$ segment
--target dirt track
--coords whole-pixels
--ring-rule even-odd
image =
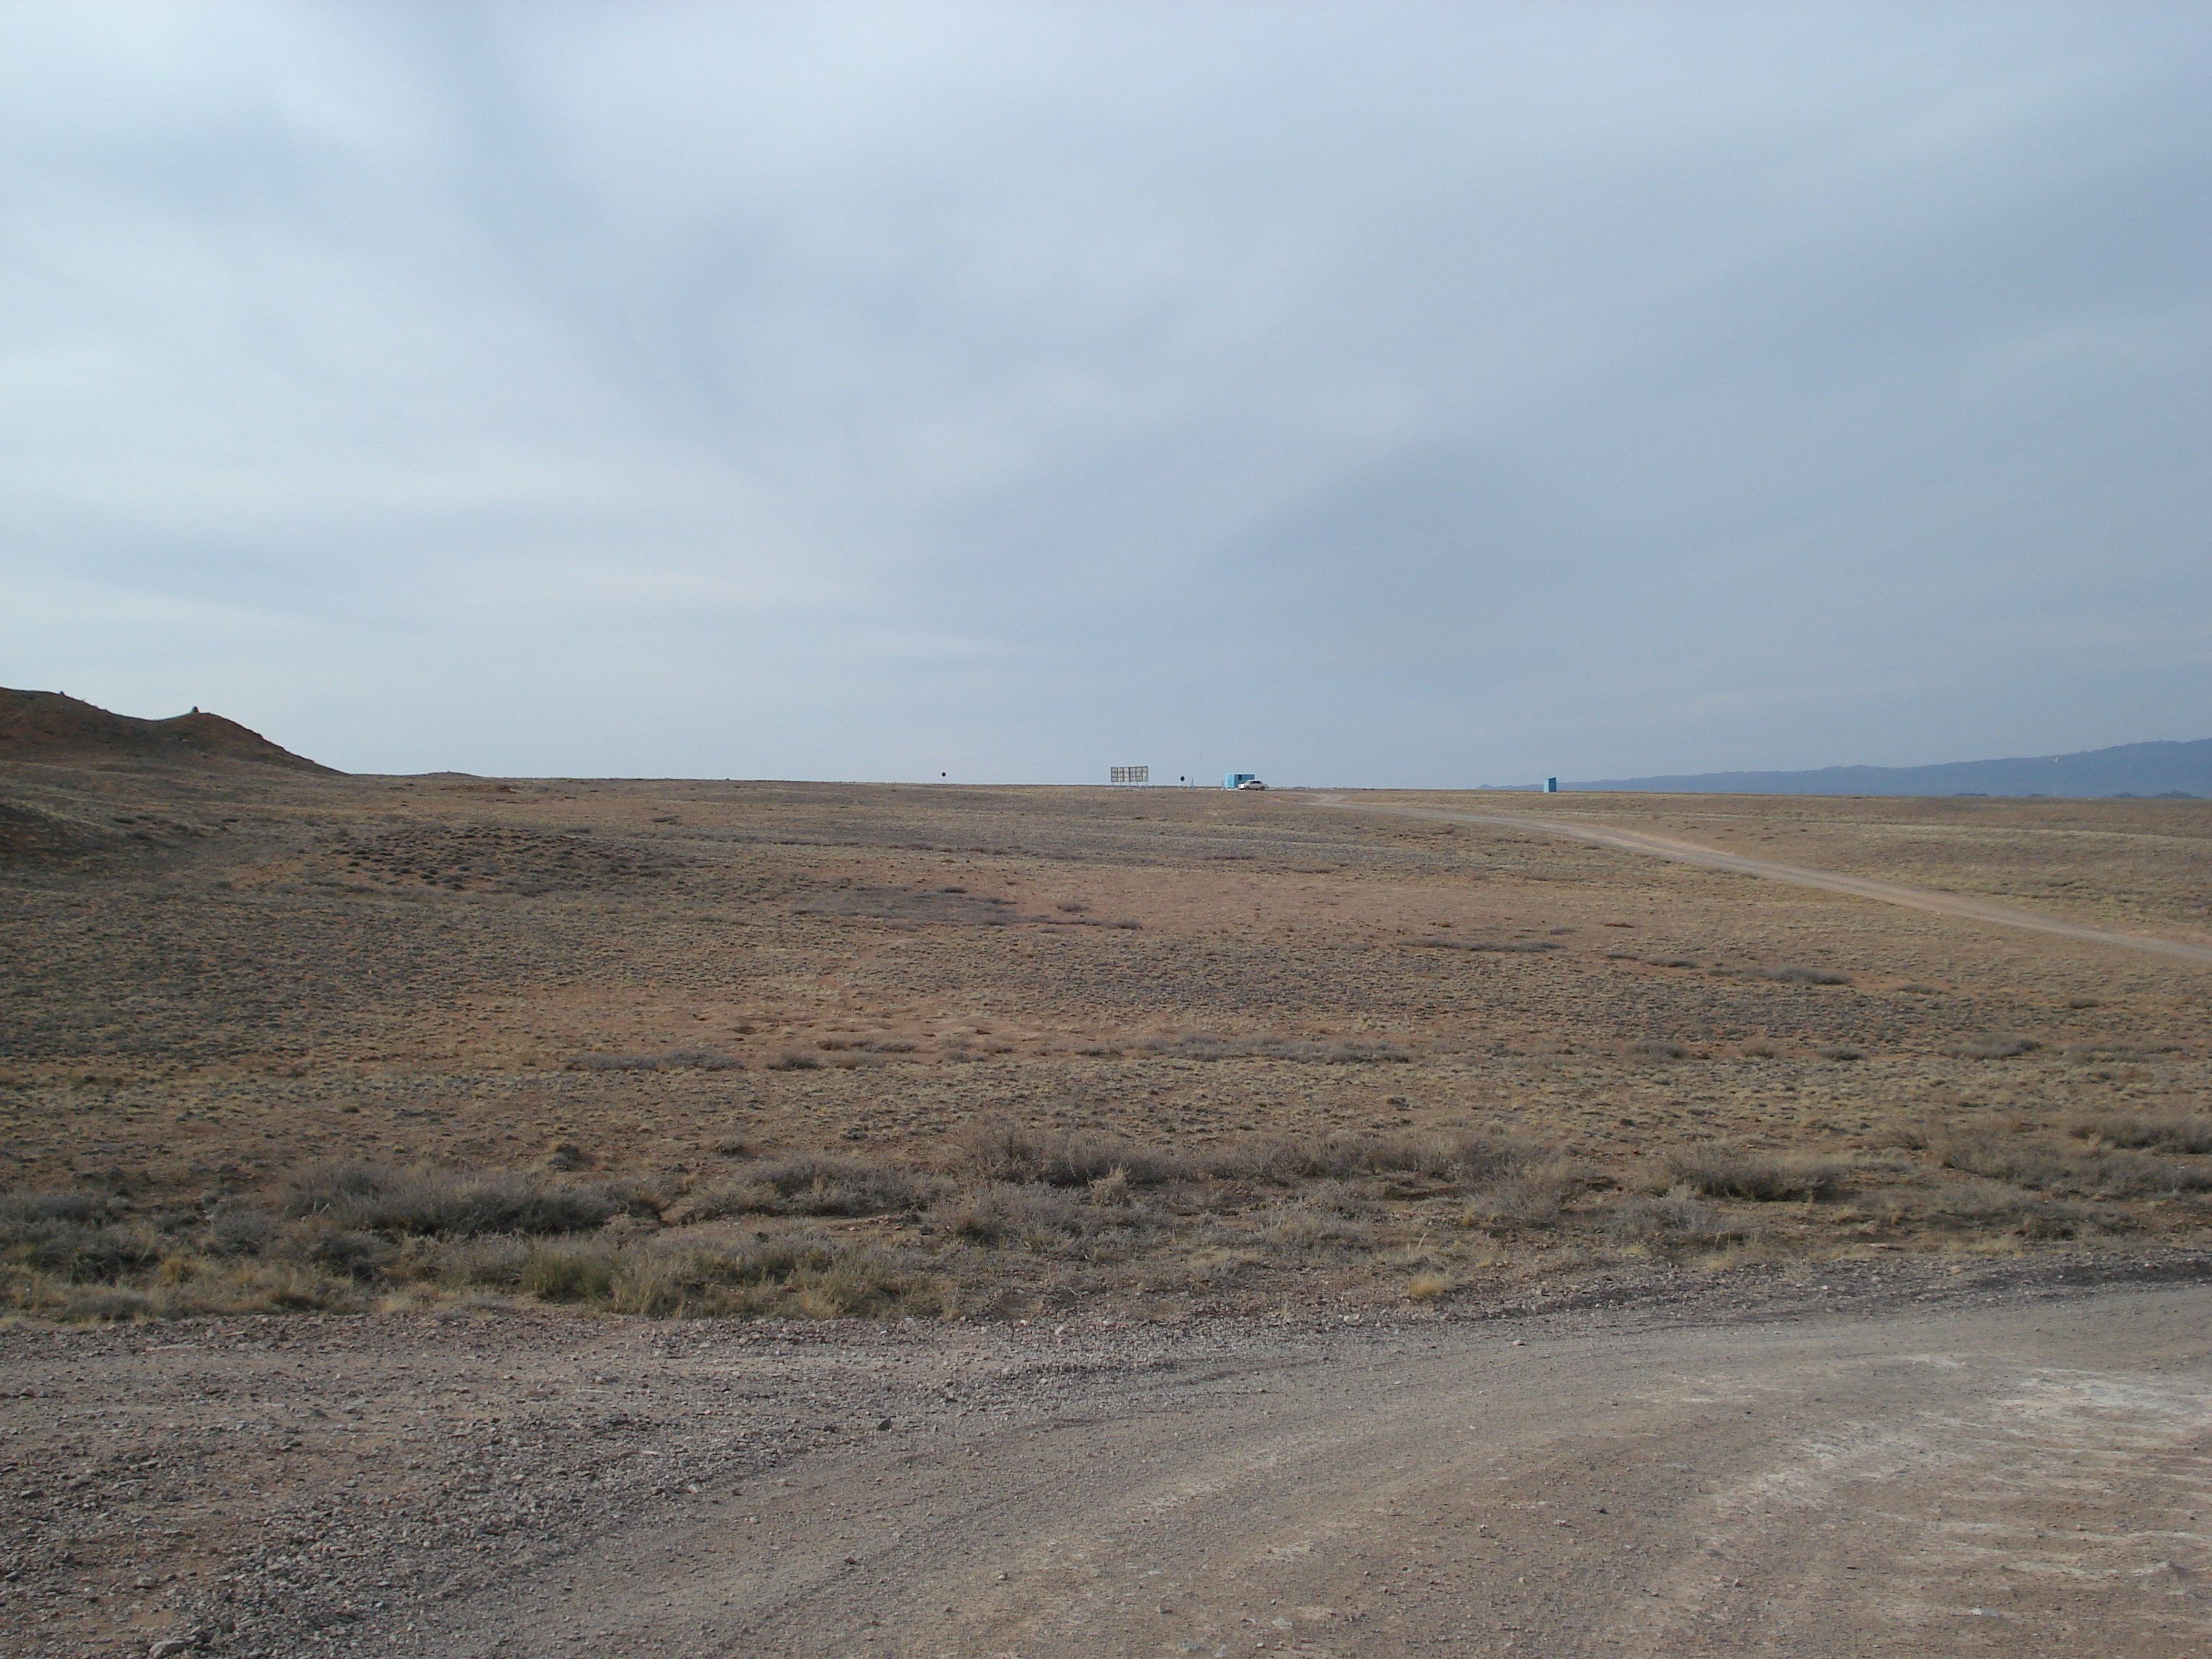
[[[0,1335],[0,1360],[22,1396],[0,1403],[27,1511],[82,1506],[74,1579],[110,1544],[189,1565],[168,1595],[117,1559],[100,1593],[33,1571],[5,1589],[13,1653],[123,1655],[199,1635],[228,1653],[975,1656],[1536,1654],[2202,1653],[2212,1644],[2212,1294],[2203,1260],[2177,1258],[2132,1284],[2118,1265],[1968,1269],[1905,1261],[1638,1285],[1634,1301],[1495,1318],[868,1328],[558,1319],[284,1321]],[[35,1404],[95,1369],[112,1384],[105,1409],[61,1413]],[[70,1473],[70,1434],[94,1433],[104,1468]]]
[[[2203,1288],[2075,1303],[1814,1318],[1778,1327],[1443,1328],[1184,1360],[1152,1381],[1108,1364],[1055,1408],[930,1453],[900,1446],[809,1466],[795,1487],[760,1491],[737,1526],[690,1516],[633,1536],[595,1570],[486,1603],[467,1624],[526,1654],[638,1644],[663,1653],[1102,1656],[1150,1652],[1726,1654],[2089,1650],[2145,1655],[2203,1653],[2212,1638],[2212,1607],[2200,1595],[2212,1488]]]
[[[1316,796],[1310,805],[1442,822],[1509,828],[1562,836],[1713,869],[1731,872],[2004,927],[2024,928],[2074,939],[2118,946],[2192,962],[2212,963],[2212,945],[2091,927],[2009,906],[1864,877],[1753,858],[1635,830],[1510,815],[1474,813],[1347,800],[1339,796]]]

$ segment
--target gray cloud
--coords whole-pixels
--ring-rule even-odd
[[[0,13],[0,639],[10,683],[58,686],[136,713],[216,706],[335,764],[362,768],[1086,780],[1113,759],[1331,781],[1431,783],[1961,757],[2197,735],[2212,684],[2206,468],[2208,23],[2190,8],[340,6],[21,6]]]

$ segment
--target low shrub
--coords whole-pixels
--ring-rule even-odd
[[[316,1218],[333,1228],[395,1235],[433,1235],[456,1237],[498,1233],[544,1235],[589,1231],[619,1214],[647,1207],[640,1197],[602,1185],[564,1184],[513,1172],[465,1173],[430,1170],[402,1170],[379,1165],[352,1164],[317,1166],[295,1176],[284,1192],[279,1208],[288,1218]]]
[[[2014,1138],[1993,1133],[1954,1135],[1934,1148],[1942,1166],[2033,1190],[2087,1198],[2120,1200],[2212,1190],[2212,1167],[2127,1148],[2103,1150],[2086,1146],[2075,1150],[2047,1141]]]
[[[72,1282],[112,1281],[153,1266],[161,1259],[164,1246],[157,1235],[142,1225],[95,1224],[67,1218],[70,1213],[85,1213],[57,1205],[45,1217],[35,1214],[40,1206],[30,1206],[33,1218],[16,1219],[0,1226],[0,1261]]]
[[[944,1198],[927,1213],[931,1224],[945,1235],[990,1247],[1017,1246],[1037,1254],[1052,1253],[1110,1228],[1133,1225],[1133,1212],[1127,1206],[1101,1206],[1079,1200],[1060,1188],[990,1182]]]
[[[1585,1184],[1580,1171],[1569,1160],[1559,1158],[1525,1168],[1471,1198],[1462,1217],[1462,1225],[1483,1227],[1495,1232],[1553,1227],[1559,1222],[1568,1200]]]
[[[635,1248],[623,1254],[605,1297],[611,1311],[659,1317],[732,1316],[796,1313],[817,1319],[898,1313],[940,1314],[952,1311],[953,1298],[941,1279],[915,1271],[890,1252],[803,1238],[761,1241],[744,1246],[659,1243]]]
[[[2013,1058],[2038,1050],[2042,1045],[2035,1040],[2020,1036],[1999,1035],[1968,1040],[1948,1047],[1942,1051],[1948,1057],[1984,1060]]]
[[[83,1191],[20,1193],[0,1195],[0,1242],[4,1242],[19,1227],[59,1221],[84,1225],[99,1224],[122,1212],[124,1206],[112,1195]]]
[[[1662,1154],[1656,1160],[1656,1177],[1653,1184],[1668,1189],[1683,1188],[1698,1195],[1762,1202],[1831,1200],[1840,1196],[1848,1187],[1848,1169],[1836,1161],[1802,1155],[1747,1154],[1717,1147],[1690,1147]]]
[[[959,1157],[962,1166],[987,1179],[1004,1182],[1088,1188],[1093,1182],[1118,1174],[1125,1185],[1153,1188],[1191,1175],[1191,1163],[1177,1154],[1128,1142],[1086,1139],[1000,1124],[986,1127],[969,1138]]]
[[[1273,1249],[1297,1253],[1322,1250],[1338,1252],[1370,1248],[1374,1241],[1374,1221],[1381,1215],[1380,1206],[1361,1199],[1335,1182],[1323,1182],[1295,1197],[1288,1198],[1268,1211],[1259,1229],[1259,1239]]]
[[[1381,1040],[1299,1038],[1266,1036],[1229,1037],[1202,1032],[1143,1038],[1133,1046],[1142,1052],[1165,1057],[1205,1061],[1258,1058],[1297,1062],[1330,1064],[1385,1064],[1409,1062],[1413,1057],[1399,1045]]]
[[[743,1069],[743,1062],[736,1057],[718,1051],[696,1048],[680,1048],[653,1054],[588,1054],[574,1056],[566,1062],[566,1070],[580,1072],[653,1072],[679,1070],[728,1071]]]
[[[1465,939],[1445,936],[1430,936],[1412,942],[1420,947],[1455,950],[1475,953],[1529,954],[1553,951],[1562,948],[1558,942],[1550,940],[1523,940],[1501,941],[1481,939]]]
[[[279,1246],[286,1255],[333,1276],[365,1283],[382,1278],[386,1267],[395,1258],[391,1242],[373,1232],[310,1224],[295,1230]]]
[[[2191,1155],[2212,1153],[2212,1115],[2199,1114],[2154,1115],[2104,1115],[2079,1120],[2069,1132],[2073,1136],[2096,1145]]]
[[[1605,1230],[1617,1243],[1633,1248],[1663,1252],[1688,1249],[1713,1249],[1748,1239],[1751,1231],[1742,1224],[1734,1223],[1684,1188],[1660,1195],[1632,1195],[1613,1205],[1605,1217]]]
[[[1543,1148],[1522,1140],[1488,1135],[1450,1136],[1340,1136],[1264,1140],[1216,1150],[1199,1165],[1200,1172],[1218,1178],[1255,1180],[1286,1184],[1306,1180],[1340,1180],[1361,1175],[1419,1175],[1465,1188],[1496,1180],[1527,1164],[1552,1156]]]
[[[1816,986],[1849,986],[1854,981],[1849,975],[1802,964],[1788,964],[1774,968],[1754,968],[1748,971],[1756,976],[1780,982]]]
[[[860,1216],[901,1212],[917,1208],[927,1196],[922,1186],[905,1174],[882,1165],[836,1158],[804,1156],[760,1164],[748,1170],[741,1181],[693,1196],[692,1212],[696,1219],[746,1213],[798,1216]]]
[[[275,1224],[266,1211],[258,1205],[233,1199],[224,1199],[210,1212],[208,1221],[209,1249],[216,1255],[229,1256],[258,1255],[266,1249],[275,1234]]]
[[[617,1257],[606,1252],[540,1247],[531,1251],[516,1278],[520,1289],[540,1300],[556,1303],[605,1303],[611,1295],[617,1267]]]

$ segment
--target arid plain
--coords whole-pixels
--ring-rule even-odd
[[[939,1310],[1014,1312],[1042,1293],[1250,1308],[1315,1286],[1385,1298],[1480,1294],[1485,1283],[1648,1261],[2202,1243],[2212,1208],[2212,1122],[2204,1114],[2212,966],[1945,917],[1500,827],[1398,818],[1362,805],[1577,820],[1996,900],[2097,927],[2212,944],[2212,803],[1357,795],[1325,811],[1300,793],[305,776],[239,765],[16,768],[0,1158],[15,1190],[96,1193],[167,1273],[15,1271],[12,1298],[58,1314],[279,1302],[348,1307],[506,1290],[497,1272],[384,1250],[404,1234],[362,1206],[353,1255],[309,1234],[345,1205],[300,1198],[353,1165],[594,1189],[614,1205],[593,1239],[628,1252],[732,1229],[878,1249],[901,1285]],[[192,1225],[228,1202],[232,1243],[194,1253]],[[599,1279],[557,1293],[622,1300]]]
[[[2119,933],[2212,946],[2212,803],[1379,794],[331,776],[221,759],[10,762],[0,776],[8,980],[0,1073],[5,1463],[20,1510],[0,1611],[33,1652],[573,1652],[580,1641],[653,1652],[958,1653],[1548,1651],[2020,1651],[2121,1617],[2130,1653],[2191,1652],[2205,1634],[2201,1304],[2212,1202],[2207,963],[1980,922],[1577,842],[1533,821],[1601,826],[1979,898]],[[1085,1567],[1042,1549],[1060,1484],[1110,1515],[1192,1515],[1179,1570],[1124,1538]],[[1968,1474],[1985,1480],[2026,1576],[1948,1551]],[[1953,1437],[1908,1504],[1885,1412]],[[1888,1506],[1917,1518],[1862,1561],[1809,1534]],[[1498,1437],[1437,1452],[1432,1482],[1361,1475],[1481,1419]],[[1972,1354],[1978,1405],[1902,1352],[1946,1341]],[[1576,1556],[1550,1504],[1632,1541]],[[1535,1484],[1469,1509],[1475,1467]],[[642,1600],[620,1584],[658,1550],[671,1577]],[[1097,1563],[1118,1549],[1131,1581],[1105,1612]],[[2100,1498],[2045,1466],[2099,1458]],[[1776,1457],[1830,1484],[1780,1498]]]

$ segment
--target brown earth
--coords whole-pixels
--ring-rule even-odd
[[[733,1141],[752,1155],[826,1149],[925,1163],[978,1120],[1203,1150],[1267,1135],[1512,1133],[1616,1170],[1689,1146],[1848,1159],[1859,1183],[1940,1193],[1953,1179],[1899,1139],[1965,1130],[2062,1142],[2079,1120],[2201,1112],[2206,1070],[2206,968],[1636,856],[1518,830],[1313,810],[1291,795],[748,784],[356,779],[48,766],[9,769],[4,805],[72,829],[74,845],[5,864],[9,992],[0,1063],[0,1176],[21,1189],[92,1182],[180,1194],[253,1191],[318,1158],[538,1165],[557,1142],[599,1170],[678,1182],[726,1170]],[[1794,862],[1923,878],[2087,922],[2204,939],[2212,805],[2188,802],[1877,803],[1698,800],[1697,815],[1643,803],[1675,834],[1789,842]],[[2195,1239],[2202,1215],[2187,1193],[2150,1195],[2126,1213],[2154,1236]],[[1911,1242],[1918,1224],[1861,1214],[1858,1243]]]
[[[286,750],[237,722],[195,708],[185,714],[156,720],[119,715],[61,693],[0,688],[0,763],[120,759],[154,763],[189,764],[229,760],[330,775],[331,769]]]
[[[53,1655],[199,1634],[236,1651],[301,1651],[288,1586],[323,1585],[325,1640],[365,1651],[538,1651],[548,1631],[685,1649],[726,1598],[727,1652],[1402,1650],[1479,1621],[1493,1650],[1838,1651],[1850,1564],[1879,1575],[1886,1650],[2043,1651],[2078,1614],[2065,1597],[1939,1626],[1929,1577],[1978,1536],[1907,1464],[1929,1444],[2015,1491],[2022,1425],[2069,1413],[2055,1457],[2135,1458],[2113,1480],[2198,1481],[2203,1426],[2172,1401],[2203,1382],[2196,1302],[2159,1303],[2155,1341],[2088,1295],[2069,1335],[2033,1328],[2051,1273],[2199,1273],[2212,1172],[2205,1091],[2212,965],[1577,842],[1512,820],[1552,818],[1928,890],[2148,939],[2212,943],[2212,803],[1352,795],[1326,811],[1297,793],[343,777],[221,760],[159,767],[114,754],[1,766],[0,922],[1,1289],[27,1322],[0,1337],[17,1503],[4,1607]],[[661,1626],[592,1571],[725,1537],[740,1479],[799,1479],[874,1414],[999,1431],[963,1509],[948,1498],[915,1573],[847,1595],[836,1561],[738,1557]],[[1402,1517],[1360,1510],[1363,1474],[1396,1443],[1449,1447],[1474,1389],[1498,1409],[1498,1470],[1672,1520],[1507,1580],[1448,1499],[1475,1466],[1413,1472]],[[1061,1489],[1097,1515],[1161,1516],[1168,1555],[1212,1575],[1181,1624],[1067,1623],[1093,1594],[1036,1549]],[[2130,1520],[2109,1555],[2025,1551],[2013,1588],[2156,1595],[2123,1651],[2190,1651],[2202,1535]],[[1248,1401],[1215,1441],[1170,1432],[1197,1395],[1138,1387],[1157,1362],[1203,1376],[1223,1343],[1237,1376],[1331,1353],[1282,1425]],[[585,1221],[432,1224],[343,1187],[349,1163],[407,1174],[448,1217],[500,1170],[514,1205],[582,1204]],[[1961,1371],[1869,1357],[1939,1348],[1913,1297],[1994,1286]],[[1487,1375],[1498,1315],[1581,1308],[1557,1365]],[[1604,1467],[1604,1448],[1681,1446],[1724,1485],[1671,1497]],[[914,1325],[594,1322],[545,1304],[662,1313],[871,1313]],[[928,1485],[889,1441],[833,1476],[899,1512]],[[346,1553],[383,1495],[422,1512],[422,1553],[387,1561]],[[1619,1411],[1589,1392],[1666,1365],[1736,1379]],[[999,1366],[1029,1380],[965,1420],[929,1389]],[[321,1315],[52,1331],[38,1322],[290,1309]],[[1798,1413],[1789,1435],[1728,1435],[1729,1389]],[[742,1343],[771,1345],[730,1420],[708,1382]],[[1356,1601],[1364,1574],[1425,1562],[1436,1595]],[[1096,1522],[1083,1559],[1142,1577],[1134,1533]],[[2091,1492],[2058,1481],[2020,1499],[2028,1534]],[[1706,1585],[1707,1533],[1767,1565]],[[928,1583],[981,1622],[938,1625],[897,1584]],[[1376,1374],[1343,1326],[1407,1346],[1405,1370]],[[545,1483],[535,1510],[492,1503],[498,1469]],[[1856,1528],[1864,1560],[1772,1518]],[[540,1577],[599,1622],[524,1604]],[[1822,1311],[1843,1283],[1869,1286],[1862,1316]],[[1920,1533],[1868,1530],[1891,1494]],[[659,1476],[659,1449],[732,1484]],[[1667,1574],[1632,1573],[1628,1548],[1674,1552]],[[604,1346],[622,1389],[570,1371]],[[1411,819],[1370,805],[1508,821]],[[1727,1527],[1694,1504],[1729,1492]]]

